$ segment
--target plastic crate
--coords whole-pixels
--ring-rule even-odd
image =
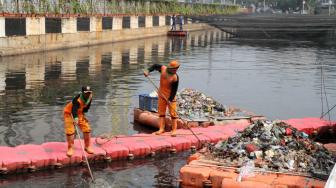
[[[139,97],[139,107],[140,109],[154,112],[157,112],[158,108],[158,97],[152,97],[147,94],[140,94]]]

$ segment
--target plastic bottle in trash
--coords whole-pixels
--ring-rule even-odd
[[[248,177],[254,176],[254,172],[255,166],[253,161],[251,160],[247,162],[244,166],[240,168],[240,172],[238,177],[237,178],[237,182],[241,182],[242,179]]]

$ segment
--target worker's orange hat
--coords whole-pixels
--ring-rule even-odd
[[[169,62],[171,63],[168,64],[168,68],[173,69],[178,69],[180,65],[177,60],[173,60]]]

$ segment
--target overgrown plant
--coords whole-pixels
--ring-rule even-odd
[[[187,3],[180,3],[176,0],[169,1],[151,0],[113,0],[109,1],[97,0],[41,0],[36,1],[28,0],[13,0],[12,4],[6,4],[6,6],[12,6],[10,10],[13,12],[24,13],[53,13],[57,14],[61,13],[82,14],[103,14],[101,13],[113,14],[173,14],[171,13],[188,15],[211,14],[230,14],[238,12],[238,6],[227,6],[219,4],[209,4]],[[5,1],[0,1],[1,4]]]

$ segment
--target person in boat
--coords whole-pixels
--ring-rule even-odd
[[[165,119],[166,111],[167,107],[168,107],[172,121],[172,127],[171,136],[176,136],[177,122],[178,115],[176,110],[176,95],[178,87],[179,82],[179,78],[176,73],[180,65],[177,60],[173,60],[166,66],[158,64],[153,65],[146,71],[144,71],[144,76],[148,76],[150,72],[155,70],[161,73],[160,78],[160,85],[158,93],[159,96],[158,101],[159,124],[159,130],[154,134],[159,135],[163,133],[165,129]]]
[[[64,120],[65,132],[68,145],[67,153],[66,153],[68,157],[72,156],[74,152],[73,148],[75,135],[75,127],[73,126],[78,126],[81,130],[83,132],[84,138],[85,147],[85,151],[90,154],[93,154],[94,152],[90,145],[90,140],[91,136],[90,135],[91,129],[88,121],[86,117],[85,118],[85,114],[89,109],[91,104],[92,98],[92,91],[90,87],[91,86],[83,86],[80,93],[72,99],[72,101],[68,103],[67,104],[64,109]]]
[[[171,22],[172,24],[171,31],[175,31],[176,29],[176,17],[174,13],[172,17],[171,15]]]
[[[179,24],[180,28],[179,26],[180,31],[183,31],[184,18],[183,15],[179,15]]]

